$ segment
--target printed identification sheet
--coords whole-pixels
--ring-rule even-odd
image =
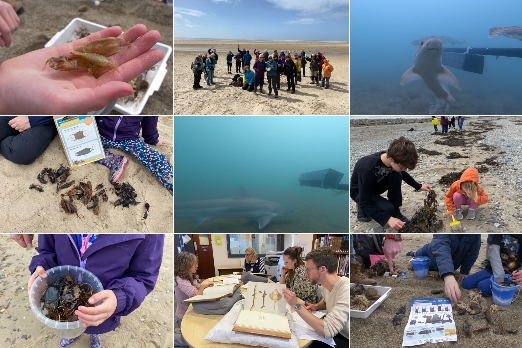
[[[453,318],[451,301],[447,298],[414,298],[411,302],[410,314],[405,329],[402,346],[414,346],[426,343],[434,343],[452,341],[457,341],[456,326]]]

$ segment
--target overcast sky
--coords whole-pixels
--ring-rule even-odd
[[[174,36],[178,38],[210,38],[256,40],[307,40],[330,41],[348,41],[348,16],[348,0],[176,0],[174,10]]]

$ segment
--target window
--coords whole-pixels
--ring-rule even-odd
[[[246,248],[251,247],[255,250],[259,257],[265,256],[267,251],[280,251],[284,250],[284,235],[280,234],[227,234],[227,242],[228,258],[240,258],[244,257]]]

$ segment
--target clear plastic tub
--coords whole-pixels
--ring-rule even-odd
[[[57,335],[62,338],[74,338],[82,334],[85,330],[82,322],[78,320],[74,322],[60,322],[49,319],[41,312],[41,299],[49,284],[51,284],[59,278],[68,274],[74,279],[80,283],[86,283],[92,286],[95,294],[102,291],[103,287],[101,283],[95,275],[89,271],[75,266],[60,266],[47,270],[47,278],[38,277],[31,286],[29,298],[31,310],[42,323],[52,328]],[[101,304],[101,300],[100,302],[95,305]]]

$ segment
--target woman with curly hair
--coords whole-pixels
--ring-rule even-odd
[[[174,321],[175,323],[175,346],[188,346],[183,337],[180,328],[183,317],[188,309],[189,305],[188,303],[184,303],[183,301],[197,295],[202,295],[205,288],[213,286],[211,283],[204,284],[200,284],[199,277],[195,274],[198,267],[198,261],[196,255],[186,252],[181,252],[175,257],[174,264],[175,287],[174,287],[176,302],[176,308]]]
[[[265,265],[263,260],[258,258],[258,256],[256,252],[253,248],[249,247],[245,249],[245,261],[243,270],[244,272],[257,273],[262,273],[266,274],[266,272]]]
[[[315,304],[318,302],[317,296],[318,286],[316,285],[312,285],[310,281],[306,276],[306,267],[301,257],[302,249],[301,247],[288,247],[283,254],[284,265],[282,268],[281,275],[279,283],[286,284],[286,288],[295,293],[297,297],[308,303]]]

